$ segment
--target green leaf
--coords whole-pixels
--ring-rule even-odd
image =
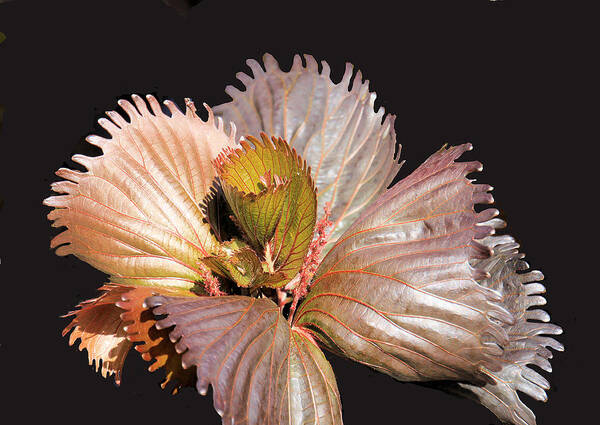
[[[230,279],[236,283],[239,287],[255,287],[266,281],[268,276],[263,269],[261,261],[254,250],[244,243],[240,241],[235,240],[224,243],[219,251],[200,260],[215,273]]]
[[[310,173],[310,168],[282,138],[269,139],[265,134],[261,134],[261,140],[251,137],[241,143],[241,149],[226,151],[218,157],[216,166],[222,185],[224,194],[233,213],[249,244],[259,255],[266,272],[273,274],[262,285],[272,287],[281,287],[295,276],[301,266],[311,241],[316,220],[316,192]]]

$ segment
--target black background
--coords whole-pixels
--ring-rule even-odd
[[[584,125],[598,118],[596,103],[591,102],[591,63],[598,50],[587,43],[593,39],[591,11],[580,9],[575,2],[527,1],[420,1],[407,2],[261,1],[203,0],[184,17],[157,0],[49,1],[18,0],[0,5],[0,29],[8,38],[0,47],[0,103],[6,107],[4,126],[0,133],[1,196],[5,201],[1,214],[0,371],[2,378],[2,417],[15,411],[22,420],[34,418],[63,424],[160,423],[198,422],[207,425],[220,423],[210,397],[200,397],[191,388],[174,397],[159,389],[160,373],[145,373],[146,363],[134,352],[127,358],[121,388],[91,371],[86,355],[69,346],[59,333],[68,322],[58,317],[83,299],[94,297],[105,276],[74,257],[58,258],[49,248],[49,239],[58,232],[50,227],[41,200],[50,195],[49,184],[57,179],[52,172],[62,166],[74,166],[68,158],[75,153],[97,153],[82,140],[90,132],[102,132],[95,121],[124,95],[153,93],[180,103],[185,96],[214,105],[228,101],[224,86],[235,83],[235,72],[247,70],[244,61],[270,51],[287,70],[295,53],[307,53],[329,62],[336,82],[342,75],[345,61],[353,62],[371,82],[371,88],[379,94],[377,104],[397,115],[396,130],[406,164],[399,174],[406,175],[444,143],[472,142],[476,148],[466,157],[483,161],[485,169],[479,180],[494,185],[496,204],[534,267],[545,271],[549,313],[567,331],[560,338],[567,350],[554,356],[548,404],[522,397],[544,425],[583,421],[594,389],[596,356],[594,306],[597,285],[597,245],[592,244],[597,235],[597,166],[592,165],[598,137],[584,131]],[[482,406],[433,390],[399,382],[350,362],[330,356],[342,397],[345,423],[496,424],[496,418]]]

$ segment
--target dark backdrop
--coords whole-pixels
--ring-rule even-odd
[[[235,82],[235,73],[246,69],[244,61],[270,51],[284,67],[290,67],[293,54],[307,52],[330,63],[335,80],[341,78],[346,60],[359,67],[379,95],[377,103],[397,115],[396,130],[406,164],[400,172],[403,177],[444,143],[472,142],[476,149],[467,155],[486,164],[479,180],[494,185],[496,202],[533,266],[545,272],[549,313],[567,332],[559,338],[568,351],[555,355],[548,403],[543,404],[522,396],[543,425],[560,424],[571,418],[579,422],[593,389],[595,363],[593,305],[597,283],[591,256],[597,249],[585,243],[595,236],[597,169],[590,165],[597,137],[583,131],[583,124],[598,115],[585,105],[592,86],[586,81],[593,52],[584,42],[593,38],[587,12],[571,2],[531,1],[420,1],[408,2],[261,1],[203,0],[184,17],[157,0],[49,1],[17,0],[0,5],[0,29],[8,38],[0,47],[0,103],[6,107],[5,122],[0,134],[0,195],[6,200],[1,212],[0,371],[2,378],[2,417],[14,409],[23,421],[30,416],[60,424],[220,423],[210,397],[201,397],[191,388],[174,397],[159,389],[160,373],[146,373],[147,364],[134,352],[127,359],[121,388],[91,371],[85,354],[68,347],[60,332],[68,321],[59,317],[80,301],[94,296],[105,276],[74,257],[58,258],[49,248],[49,240],[57,231],[50,228],[41,199],[50,195],[49,184],[57,179],[53,170],[72,163],[69,159],[73,153],[96,153],[83,139],[89,133],[102,131],[95,121],[107,110],[115,108],[117,98],[133,93],[152,93],[181,102],[185,95],[214,106],[228,100],[224,86]],[[345,423],[498,424],[491,413],[474,403],[411,384],[403,384],[351,362],[330,356],[342,396]]]

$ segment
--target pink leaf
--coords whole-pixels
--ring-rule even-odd
[[[167,315],[164,319],[158,321],[156,327],[162,329],[172,328],[170,337],[181,357],[184,368],[195,367],[197,375],[197,390],[205,396],[211,384],[215,409],[227,424],[257,425],[266,423],[276,425],[301,425],[311,423],[325,425],[342,424],[340,400],[335,377],[327,360],[308,332],[300,328],[291,328],[277,306],[270,299],[233,296],[188,298],[157,296],[147,299],[146,303],[156,315]]]
[[[527,268],[510,236],[491,236],[498,225],[497,210],[488,208],[476,214],[473,205],[493,203],[489,185],[475,184],[465,176],[482,168],[479,162],[454,162],[471,145],[467,144],[438,151],[411,174],[379,197],[335,243],[318,268],[312,287],[293,320],[293,324],[309,329],[318,341],[331,350],[403,381],[434,382],[444,381],[443,388],[454,392],[469,393],[505,421],[520,425],[535,425],[535,416],[517,397],[517,389],[543,401],[548,384],[541,375],[525,366],[531,363],[548,370],[551,353],[546,347],[563,348],[554,339],[538,335],[561,333],[560,328],[552,324],[529,322],[528,319],[550,320],[544,312],[527,308],[544,303],[537,294],[544,290],[539,283],[529,283],[541,278],[538,272],[516,273]]]
[[[109,139],[94,135],[88,136],[87,141],[102,148],[104,154],[98,157],[73,156],[73,160],[85,166],[88,171],[83,172],[62,168],[56,174],[66,179],[52,184],[52,189],[62,195],[48,197],[43,204],[56,208],[47,215],[55,227],[66,226],[66,230],[55,237],[51,243],[58,255],[72,254],[111,275],[111,281],[122,284],[137,285],[190,287],[202,276],[197,267],[197,260],[206,255],[216,242],[203,218],[199,204],[208,193],[215,174],[212,161],[225,146],[234,146],[234,128],[228,136],[224,133],[222,120],[215,121],[210,108],[208,121],[201,120],[194,112],[193,104],[189,102],[186,114],[182,114],[171,101],[165,102],[171,114],[165,114],[154,96],[146,97],[150,107],[137,95],[132,95],[133,104],[124,100],[118,101],[130,120],[126,121],[115,111],[107,112],[110,120],[102,118],[98,122],[112,135]]]

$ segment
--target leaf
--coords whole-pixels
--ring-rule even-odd
[[[282,138],[269,138],[263,133],[260,140],[249,136],[247,141],[241,142],[241,148],[230,152],[224,152],[217,160],[217,171],[220,177],[224,194],[250,246],[264,259],[266,271],[272,275],[262,284],[273,287],[281,287],[295,276],[300,269],[312,238],[316,219],[316,194],[309,167]]]
[[[154,317],[143,303],[145,298],[156,294],[183,295],[179,291],[157,290],[146,287],[130,287],[109,283],[99,289],[104,292],[97,298],[85,301],[78,305],[79,309],[69,313],[63,317],[76,316],[63,331],[63,337],[72,330],[69,340],[69,345],[73,345],[80,338],[79,350],[87,349],[90,366],[95,363],[96,372],[100,368],[103,378],[115,374],[115,382],[120,386],[122,375],[123,364],[134,342],[145,342],[140,345],[135,345],[136,350],[142,353],[142,358],[148,361],[157,359],[148,369],[152,372],[165,365],[166,378],[162,385],[163,389],[170,381],[175,381],[174,392],[181,386],[191,386],[196,381],[192,371],[185,371],[181,368],[180,355],[176,353],[166,334],[153,328],[155,322]]]
[[[453,162],[471,145],[462,145],[446,149],[442,148],[410,175],[380,196],[339,239],[320,264],[310,291],[293,320],[294,325],[307,328],[329,349],[403,381],[460,380],[483,383],[490,379],[483,370],[499,371],[501,362],[499,354],[509,339],[500,322],[513,322],[514,318],[501,304],[497,293],[478,284],[476,280],[485,273],[469,266],[470,259],[489,255],[489,249],[473,240],[488,235],[493,228],[480,224],[498,213],[491,208],[475,214],[473,204],[492,202],[489,185],[473,185],[465,176],[482,167],[478,162]]]
[[[253,287],[260,284],[268,277],[264,271],[260,260],[256,254],[251,248],[236,241],[235,248],[231,249],[227,248],[227,242],[222,249],[217,253],[206,257],[199,261],[201,261],[214,272],[231,280],[241,287]]]
[[[501,370],[496,372],[486,371],[493,381],[484,385],[476,385],[466,382],[447,384],[443,389],[475,399],[493,412],[501,421],[518,425],[536,425],[535,415],[519,398],[517,390],[525,393],[536,400],[547,401],[545,390],[549,389],[548,381],[527,365],[532,364],[547,372],[553,371],[548,360],[553,357],[548,347],[562,352],[565,348],[554,339],[545,335],[560,335],[563,329],[549,322],[550,318],[545,311],[531,307],[543,305],[547,302],[542,295],[545,291],[545,287],[537,281],[544,279],[541,272],[529,270],[529,265],[523,260],[524,254],[518,252],[519,246],[510,235],[490,236],[480,241],[483,245],[493,248],[494,254],[487,259],[471,261],[472,266],[489,273],[490,277],[480,280],[481,285],[496,291],[502,296],[503,304],[517,320],[511,325],[505,324],[504,328],[509,337],[509,342],[504,348],[502,356],[503,363]],[[486,224],[498,229],[506,225],[502,220],[494,219]]]
[[[104,155],[91,158],[75,154],[72,160],[88,168],[87,173],[63,168],[55,174],[66,179],[52,184],[52,189],[64,195],[48,197],[43,204],[56,208],[47,215],[55,227],[68,227],[65,231],[56,236],[51,243],[58,255],[73,254],[111,276],[111,281],[119,284],[191,288],[200,277],[196,266],[197,260],[206,255],[216,242],[203,218],[199,203],[209,191],[215,172],[211,162],[222,148],[234,144],[233,129],[229,137],[224,133],[222,121],[216,123],[210,109],[208,121],[203,121],[195,115],[193,105],[189,104],[184,116],[171,101],[165,102],[170,111],[170,116],[165,114],[154,97],[146,96],[152,112],[138,95],[132,95],[135,106],[124,100],[118,102],[129,117],[129,123],[114,111],[106,113],[112,120],[100,119],[98,123],[112,135],[110,139],[94,135],[88,136],[87,141],[102,148]]]
[[[251,59],[246,62],[253,72],[253,78],[241,72],[236,75],[246,88],[243,92],[232,86],[226,87],[226,92],[232,97],[232,101],[214,108],[216,114],[235,123],[241,135],[265,133],[282,137],[305,159],[312,168],[315,182],[318,189],[318,209],[320,218],[326,203],[331,202],[333,227],[330,241],[336,240],[357,217],[361,211],[389,185],[399,168],[397,161],[399,153],[394,157],[395,143],[394,116],[388,115],[384,118],[384,107],[374,111],[375,93],[369,93],[368,81],[362,82],[362,75],[359,70],[352,81],[352,65],[347,64],[343,79],[338,84],[331,82],[329,65],[323,61],[321,73],[315,58],[305,54],[306,67],[297,54],[289,72],[282,71],[274,58],[266,53],[263,58],[266,72],[257,61]]]
[[[124,311],[115,305],[127,291],[132,288],[117,285],[107,284],[100,288],[103,293],[97,298],[85,301],[77,305],[79,309],[68,313],[63,317],[75,316],[68,326],[62,331],[63,337],[72,330],[69,339],[69,345],[73,345],[77,340],[81,340],[78,347],[80,351],[86,349],[88,353],[89,365],[95,364],[95,370],[100,369],[101,375],[105,378],[113,374],[118,385],[120,384],[123,365],[127,354],[132,344],[127,339],[126,333],[123,329],[120,314]]]
[[[197,375],[197,389],[204,396],[210,384],[213,388],[214,407],[227,424],[280,424],[301,425],[307,423],[342,424],[339,394],[334,375],[323,354],[306,331],[298,328],[291,329],[275,304],[271,300],[237,296],[211,297],[201,297],[191,300],[175,297],[156,296],[146,300],[147,305],[154,308],[154,315],[168,315],[157,323],[158,328],[164,329],[174,326],[169,336],[181,354],[184,368],[195,366]]]
[[[286,423],[302,425],[306,423],[323,424],[342,424],[342,417],[340,397],[334,373],[329,363],[309,332],[301,328],[292,328],[290,343],[290,358],[287,366],[288,370],[287,392],[288,410],[293,417],[287,421],[281,419],[280,423]]]
[[[165,367],[165,378],[161,385],[164,390],[171,383],[173,395],[182,387],[195,385],[195,374],[193,370],[184,370],[181,365],[181,355],[175,351],[174,346],[168,338],[168,333],[164,330],[157,330],[154,326],[156,322],[153,314],[144,304],[145,298],[159,294],[156,290],[146,287],[138,287],[122,295],[116,306],[124,310],[120,315],[128,341],[135,343],[142,343],[134,346],[144,360],[153,362],[148,369],[151,373],[162,367]],[[167,293],[163,289],[162,294]]]

